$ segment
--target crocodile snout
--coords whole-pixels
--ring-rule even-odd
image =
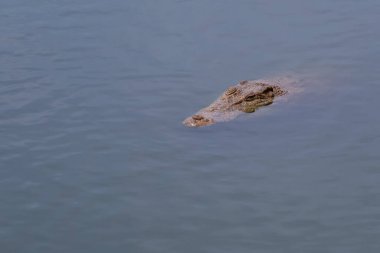
[[[196,114],[189,117],[183,121],[183,124],[189,127],[197,127],[210,125],[215,123],[213,119],[206,118],[205,116],[198,114]]]

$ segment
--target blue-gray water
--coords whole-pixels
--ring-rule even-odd
[[[49,1],[1,0],[0,8],[0,253],[78,252],[189,253],[258,252],[321,253],[380,252],[380,63],[380,4],[378,0],[323,0],[319,1],[287,0],[221,1],[201,0],[176,1],[120,0]],[[183,119],[209,103],[229,85],[239,80],[273,77],[284,73],[302,78],[303,92],[283,103],[275,104],[251,115],[245,115],[234,121],[200,129],[190,129],[180,125]]]

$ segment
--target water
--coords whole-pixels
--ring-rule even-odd
[[[2,0],[0,8],[0,252],[48,252],[217,252],[316,252],[380,252],[380,126],[379,107],[380,3],[376,0],[350,1],[257,0],[253,1],[203,0],[174,1],[120,0],[51,1]],[[301,79],[303,92],[285,102],[278,103],[230,122],[199,129],[190,129],[180,125],[183,119],[210,103],[230,84],[243,79],[269,78],[283,75]]]

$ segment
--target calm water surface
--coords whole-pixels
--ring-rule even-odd
[[[171,0],[47,1],[1,0],[0,8],[0,251],[5,253],[78,252],[126,252],[199,253],[264,252],[315,253],[380,252],[380,98],[380,28],[380,2],[376,0],[353,1],[255,0],[251,1]],[[230,122],[200,129],[189,129],[180,125],[183,119],[209,103],[230,84],[243,79],[269,78],[287,74],[302,81],[303,92],[285,102],[278,103]]]

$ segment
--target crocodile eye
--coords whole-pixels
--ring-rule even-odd
[[[245,101],[253,101],[256,97],[256,95],[249,95],[245,97],[244,100]]]
[[[237,88],[235,87],[231,87],[229,88],[225,91],[225,95],[228,96],[235,94],[237,92]]]

